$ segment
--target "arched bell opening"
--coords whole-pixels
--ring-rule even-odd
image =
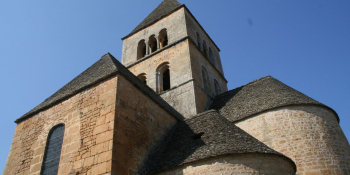
[[[137,60],[141,59],[142,58],[146,55],[146,47],[145,40],[141,40],[140,42],[139,40],[137,51]]]
[[[155,35],[153,35],[149,37],[149,43],[148,41],[149,45],[149,48],[150,54],[156,51],[157,49],[157,41],[155,37]]]
[[[160,65],[157,70],[157,92],[160,93],[164,91],[169,90],[171,88],[170,73],[170,68],[169,63],[164,63]]]
[[[168,42],[167,29],[162,29],[159,34],[159,40],[160,48],[162,48],[168,45]]]

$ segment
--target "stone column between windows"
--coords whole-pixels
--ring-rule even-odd
[[[150,52],[149,49],[150,51],[149,46],[149,40],[147,40],[146,45],[146,55],[149,55],[150,53]]]
[[[156,36],[157,46],[157,50],[161,49],[160,48],[159,36],[160,35]]]

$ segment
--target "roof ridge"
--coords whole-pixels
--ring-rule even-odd
[[[266,79],[271,78],[276,79],[270,75],[266,75],[268,76],[262,77],[260,78],[252,81],[246,84],[235,88],[227,91],[216,96],[215,97],[215,98],[226,95],[227,93],[231,93],[231,92],[241,88],[255,84],[261,81]]]
[[[218,111],[214,109],[210,109],[210,110],[205,111],[192,116],[184,120],[184,121],[188,121],[193,119],[197,119],[195,118],[205,115],[209,113],[220,113]]]
[[[184,5],[180,3],[176,0],[163,0],[145,19],[126,36],[121,39],[124,39],[141,30],[153,23],[161,19],[170,14],[174,11],[183,6]]]

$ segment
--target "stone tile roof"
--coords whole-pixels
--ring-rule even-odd
[[[214,110],[211,110],[197,115],[178,124],[174,132],[168,137],[172,137],[163,148],[154,151],[154,154],[149,156],[144,165],[139,172],[141,174],[151,174],[159,172],[198,160],[216,156],[234,154],[247,154],[251,153],[270,154],[283,157],[289,160],[295,165],[292,160],[270,148],[241,129]]]
[[[121,74],[122,75],[131,82],[139,89],[166,110],[172,114],[180,120],[184,117],[180,114],[167,103],[155,92],[142,82],[116,59],[109,53],[107,53],[99,60],[86,70],[76,77],[70,82],[64,86],[55,93],[48,98],[43,102],[27,113],[15,121],[17,123],[27,119],[33,115],[54,105],[76,94],[85,89],[117,74]]]
[[[168,15],[174,11],[182,6],[183,5],[176,0],[164,0],[161,4],[146,17],[133,31],[125,37],[123,38],[125,38],[141,30],[159,20]]]
[[[270,76],[267,76],[243,86],[229,91],[219,95],[215,97],[211,105],[210,109],[216,109],[222,115],[232,122],[243,119],[252,115],[268,110],[280,107],[294,105],[316,105],[328,108],[335,113],[335,114],[339,123],[339,118],[334,110],[313,99],[294,89],[288,86],[276,79]]]

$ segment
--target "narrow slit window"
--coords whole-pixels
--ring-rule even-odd
[[[170,73],[168,68],[163,74],[163,91],[169,90],[170,88]]]
[[[199,34],[197,31],[196,35],[197,39],[197,45],[199,48],[199,50],[202,50],[201,43],[201,39]]]
[[[62,145],[63,141],[65,127],[62,123],[58,125],[54,126],[50,131],[47,139],[44,156],[42,165],[41,170],[41,175],[48,175],[57,174],[58,172],[60,158]]]

